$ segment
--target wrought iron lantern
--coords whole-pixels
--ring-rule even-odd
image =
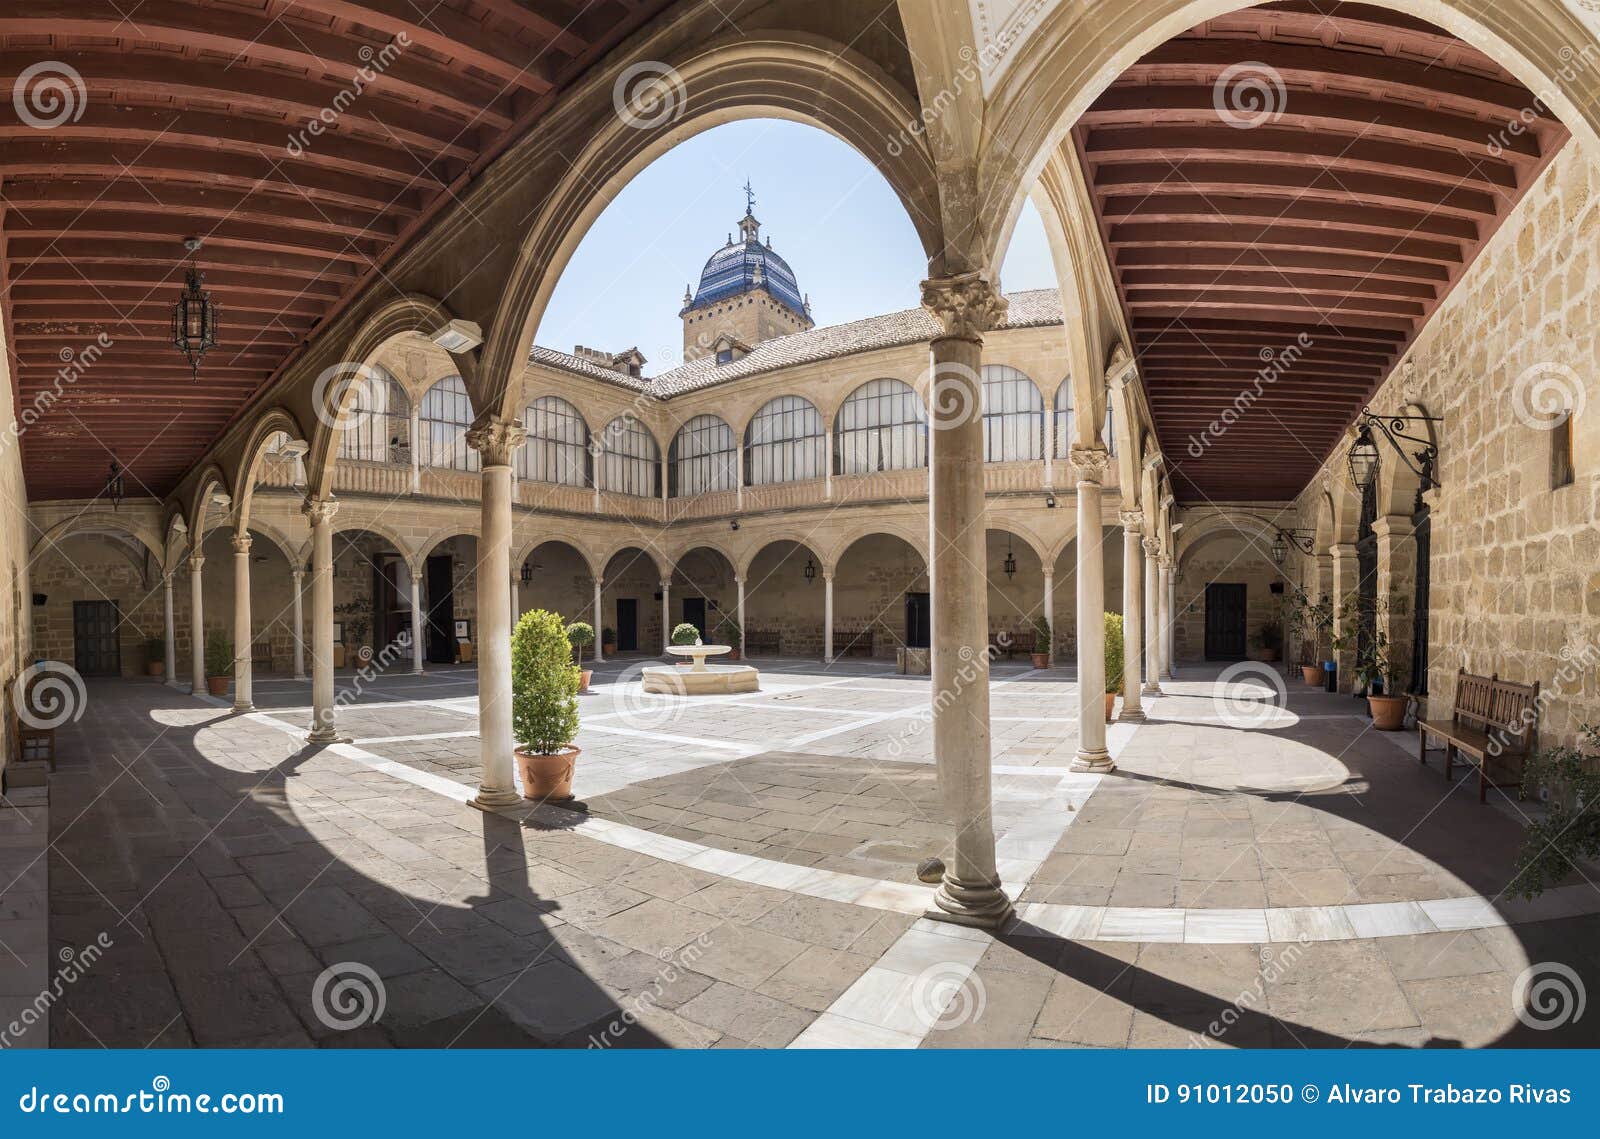
[[[1364,492],[1376,477],[1379,461],[1379,453],[1368,424],[1363,424],[1359,430],[1347,456],[1347,463],[1352,485]]]
[[[803,569],[804,577],[808,583],[814,580],[816,573],[816,568],[813,559],[809,557]]]
[[[1290,543],[1302,553],[1308,555],[1313,552],[1315,537],[1314,532],[1300,529],[1287,530],[1280,527],[1275,529],[1275,536],[1271,546],[1271,552],[1274,562],[1281,567],[1284,563]]]
[[[108,476],[104,489],[104,496],[110,500],[115,511],[119,507],[125,496],[125,485],[124,470],[114,457],[110,462]]]
[[[1272,544],[1271,549],[1272,557],[1276,565],[1282,566],[1287,555],[1287,543],[1283,535],[1280,532],[1275,538]]]
[[[531,582],[533,575],[533,567],[529,561],[523,561],[520,572],[520,579],[522,584],[526,585]]]
[[[195,254],[202,246],[201,238],[185,239],[184,244],[190,258],[185,274],[186,288],[172,307],[172,342],[190,363],[193,375],[197,378],[198,368],[205,353],[216,345],[218,309],[204,287],[204,276],[195,265]]]
[[[1375,438],[1380,434],[1405,464],[1420,480],[1419,494],[1439,486],[1436,475],[1439,450],[1431,437],[1407,433],[1410,424],[1440,424],[1442,418],[1426,415],[1377,415],[1364,408],[1359,414],[1355,440],[1347,457],[1347,462],[1352,484],[1365,494],[1376,480],[1380,452]]]
[[[1017,564],[1012,546],[1012,540],[1008,534],[1008,547],[1007,554],[1004,560],[1002,568],[1008,580],[1014,577],[1017,570]]]

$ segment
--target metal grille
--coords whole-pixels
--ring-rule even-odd
[[[403,388],[386,369],[373,365],[367,377],[356,378],[352,386],[350,405],[344,410],[337,458],[377,462],[410,462],[410,406]]]
[[[842,405],[836,418],[835,445],[838,474],[852,474],[925,467],[927,463],[927,421],[920,399],[909,385],[894,379],[875,379],[857,388]]]

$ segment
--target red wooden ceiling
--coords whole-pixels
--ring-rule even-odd
[[[414,221],[474,163],[538,117],[544,96],[560,88],[671,0],[142,0],[31,0],[0,9],[0,89],[10,95],[26,69],[47,61],[68,66],[82,79],[81,113],[44,130],[8,109],[0,118],[0,211],[6,316],[19,408],[60,387],[59,399],[20,439],[30,499],[86,497],[100,492],[113,453],[130,472],[128,495],[165,494],[318,321],[374,274]],[[170,340],[168,310],[183,286],[183,237],[203,237],[199,262],[221,314],[219,346],[206,356],[197,382]],[[57,370],[104,332],[114,344],[73,383],[59,384]],[[289,140],[335,104],[343,107],[322,136],[303,135],[297,154]],[[352,77],[364,66],[378,74],[352,99]]]
[[[1431,312],[1567,136],[1563,126],[1538,107],[1532,94],[1485,55],[1430,24],[1388,9],[1325,1],[1262,5],[1210,21],[1154,49],[1124,73],[1085,114],[1075,130],[1177,497],[1185,501],[1291,498],[1300,492]],[[1295,343],[1302,332],[1311,344],[1255,397],[1265,357]],[[1244,391],[1250,394],[1238,419],[1219,434],[1207,431]],[[1535,117],[1524,133],[1505,130],[1526,109]]]

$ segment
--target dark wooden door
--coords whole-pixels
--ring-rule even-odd
[[[616,603],[617,624],[616,628],[618,652],[637,651],[638,644],[637,598],[617,598]]]
[[[906,594],[906,645],[911,648],[929,648],[931,641],[930,614],[930,596],[927,592],[914,592]]]
[[[700,597],[682,598],[682,621],[694,625],[698,632],[702,642],[709,642],[706,627],[706,600]]]
[[[1246,646],[1246,586],[1241,583],[1213,583],[1207,585],[1205,599],[1205,655],[1207,660],[1238,660],[1244,658]]]
[[[118,603],[114,601],[75,601],[73,614],[74,640],[74,667],[81,676],[120,676],[120,616]]]
[[[428,558],[426,563],[427,609],[427,660],[436,663],[453,663],[457,658],[453,624],[453,559],[451,555],[435,555]]]

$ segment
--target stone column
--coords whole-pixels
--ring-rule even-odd
[[[411,637],[412,641],[413,675],[424,675],[424,642],[421,588],[421,567],[413,563],[408,563],[410,581],[409,586],[409,594],[411,613]]]
[[[1055,661],[1054,650],[1055,644],[1054,575],[1052,566],[1044,566],[1043,571],[1043,603],[1045,619],[1050,629],[1050,638],[1044,650],[1047,656],[1048,667],[1054,667]],[[1039,651],[1038,645],[1034,651]]]
[[[1074,771],[1109,772],[1115,768],[1106,746],[1104,624],[1104,580],[1102,506],[1102,484],[1109,465],[1109,453],[1104,446],[1073,446],[1071,456],[1077,475],[1077,589],[1076,608],[1080,735],[1079,750],[1071,766]]]
[[[413,405],[410,414],[409,421],[410,445],[411,488],[413,493],[420,493],[420,436],[419,409]]]
[[[234,635],[235,645],[234,668],[234,712],[253,712],[252,629],[250,555],[252,540],[248,534],[235,534],[232,540],[234,552]]]
[[[662,598],[663,644],[663,654],[666,655],[666,649],[671,643],[671,633],[672,627],[670,597],[670,579],[663,579],[660,584]]]
[[[1172,559],[1170,554],[1163,554],[1160,559],[1160,635],[1159,639],[1161,678],[1165,680],[1173,680],[1172,658],[1174,616],[1173,609],[1174,593]]]
[[[1338,666],[1338,679],[1341,691],[1354,691],[1354,676],[1356,667],[1355,624],[1359,621],[1356,612],[1356,595],[1359,579],[1359,567],[1357,549],[1355,543],[1337,543],[1330,548],[1332,557],[1330,594],[1334,605],[1333,636],[1348,635],[1351,647],[1332,655]]]
[[[603,578],[595,577],[593,584],[593,599],[595,640],[593,646],[593,659],[595,663],[602,663],[604,659],[602,647],[603,635]]]
[[[824,606],[823,657],[825,663],[831,664],[834,660],[833,599],[833,589],[834,573],[830,570],[824,572]]]
[[[833,428],[831,422],[825,426],[824,437],[825,482],[824,493],[825,500],[831,500],[833,496],[833,450]]]
[[[334,703],[333,574],[333,520],[338,508],[337,499],[307,499],[302,508],[310,526],[312,541],[311,575],[312,579],[311,597],[312,718],[307,738],[308,742],[315,744],[338,742]]]
[[[190,556],[191,587],[192,691],[196,694],[206,693],[204,650],[205,633],[202,595],[204,556],[196,552]]]
[[[743,510],[743,493],[745,482],[744,457],[744,448],[741,443],[735,447],[736,477],[736,510]]]
[[[1149,696],[1163,695],[1159,683],[1159,645],[1160,627],[1158,544],[1154,538],[1144,538],[1142,544],[1144,574],[1143,579],[1144,585],[1142,601],[1144,621],[1144,658],[1142,663],[1144,675],[1143,694]]]
[[[743,576],[735,577],[737,592],[737,603],[736,618],[740,631],[738,649],[742,659],[745,654],[745,614],[746,580]]]
[[[510,617],[511,627],[513,630],[521,614],[520,595],[520,577],[514,572],[510,577]]]
[[[164,661],[165,683],[171,686],[177,686],[176,669],[176,638],[175,629],[173,575],[169,573],[163,573],[164,607]]]
[[[1146,718],[1142,708],[1143,667],[1145,641],[1144,637],[1142,543],[1143,514],[1140,510],[1121,512],[1120,519],[1123,530],[1123,566],[1124,668],[1123,706],[1119,720],[1127,722],[1141,722]]]
[[[1003,318],[1006,302],[990,280],[971,272],[923,282],[922,303],[939,322],[942,331],[930,342],[930,585],[932,592],[932,721],[937,780],[947,820],[954,829],[943,878],[927,916],[972,926],[998,927],[1012,911],[997,870],[992,816],[984,467],[980,371],[983,333]]]
[[[303,608],[303,595],[305,571],[297,566],[292,571],[293,594],[292,607],[293,633],[293,673],[296,680],[306,680],[305,667]]]
[[[527,435],[519,421],[487,416],[467,432],[467,444],[481,455],[481,513],[477,588],[479,720],[481,774],[480,789],[472,804],[487,811],[521,802],[516,786],[513,755],[511,645],[511,607],[504,583],[509,580],[512,530],[512,457]]]
[[[1375,627],[1387,640],[1386,652],[1395,677],[1396,690],[1402,693],[1414,684],[1412,652],[1417,559],[1414,523],[1409,515],[1384,515],[1373,522],[1377,556],[1377,574],[1376,591],[1378,602]]]

